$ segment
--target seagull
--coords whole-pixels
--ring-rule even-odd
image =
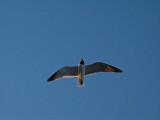
[[[123,71],[111,65],[101,62],[96,62],[92,64],[88,65],[85,65],[85,63],[83,59],[81,57],[81,60],[79,64],[77,65],[79,66],[65,66],[61,68],[50,77],[49,77],[47,81],[49,82],[55,80],[62,78],[69,78],[76,77],[78,78],[77,85],[79,87],[83,87],[84,85],[84,77],[85,75],[89,75],[94,73],[103,72],[116,72],[120,73]]]

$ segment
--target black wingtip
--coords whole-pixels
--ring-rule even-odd
[[[57,72],[56,72],[49,78],[48,78],[47,82],[53,81],[53,80],[57,79],[56,75],[57,77]]]
[[[119,69],[118,72],[121,72],[119,73],[123,72],[123,71]]]
[[[52,81],[53,80],[49,78],[47,81],[48,82]]]
[[[106,69],[105,67],[105,72],[117,72],[119,73],[124,72],[118,68],[115,67],[110,65],[107,65]]]
[[[47,82],[53,81],[55,77],[55,73],[56,74],[55,72],[50,78],[48,78]]]
[[[117,68],[114,68],[114,72],[117,72],[122,73],[123,71]]]

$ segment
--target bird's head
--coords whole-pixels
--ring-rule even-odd
[[[84,60],[81,58],[80,64],[83,65],[84,65]]]

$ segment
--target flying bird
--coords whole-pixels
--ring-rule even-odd
[[[120,73],[123,71],[111,65],[104,63],[100,62],[96,62],[92,64],[88,65],[85,65],[84,61],[82,58],[78,66],[65,66],[61,68],[56,72],[47,80],[48,82],[51,81],[61,78],[66,78],[77,77],[78,79],[77,83],[78,87],[83,87],[84,85],[84,76],[87,75],[100,72],[116,72]]]

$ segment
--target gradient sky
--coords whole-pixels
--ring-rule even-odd
[[[159,120],[160,118],[160,0],[69,0],[0,0],[0,119],[3,120]],[[82,57],[87,65],[97,61],[105,62],[115,66],[125,71],[121,74],[115,73],[101,73],[85,77],[85,87],[81,88],[77,87],[77,78],[62,79],[48,83],[47,80],[51,75],[64,65],[78,65]]]

